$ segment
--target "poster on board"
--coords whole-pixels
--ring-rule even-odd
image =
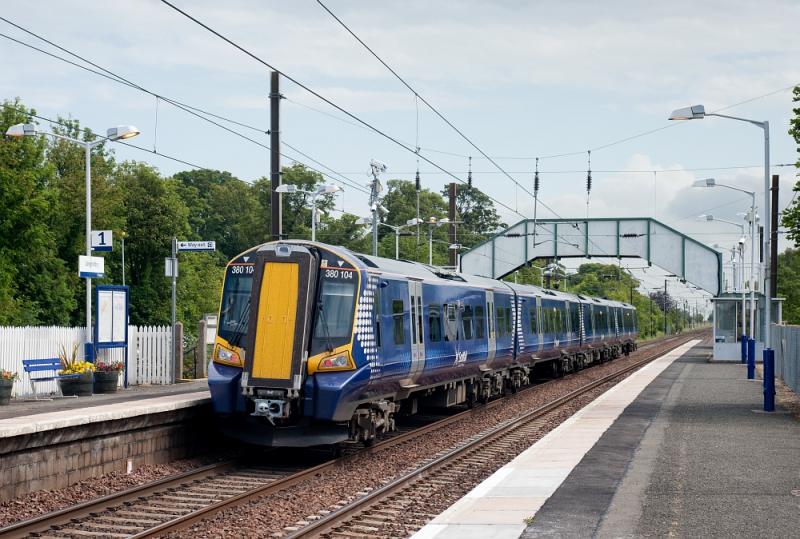
[[[127,343],[128,315],[128,287],[113,285],[97,285],[96,290],[95,344],[96,348],[108,348],[125,347]]]

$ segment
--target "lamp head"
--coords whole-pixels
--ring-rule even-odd
[[[714,178],[705,178],[707,179],[698,180],[692,183],[693,187],[713,187],[716,185],[715,180]]]
[[[112,141],[123,140],[127,139],[132,138],[140,134],[140,130],[134,126],[130,125],[122,125],[107,129],[107,138]]]
[[[420,219],[416,218],[412,218],[405,223],[410,226],[418,224],[424,222]]]
[[[340,186],[331,184],[327,184],[325,185],[321,185],[316,188],[317,193],[322,194],[329,194],[344,190]]]
[[[280,193],[296,193],[297,191],[297,186],[293,184],[280,184],[275,190],[275,192]]]
[[[26,136],[32,136],[36,135],[36,129],[34,124],[21,124],[23,123],[10,126],[6,132],[6,136],[16,138],[20,138]]]
[[[703,105],[694,105],[696,106],[687,107],[674,110],[668,120],[682,120],[701,119],[705,117],[705,110]]]

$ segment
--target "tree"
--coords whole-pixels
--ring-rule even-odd
[[[48,139],[46,150],[47,159],[54,169],[54,174],[47,187],[50,209],[46,217],[47,226],[55,236],[57,256],[68,264],[76,265],[79,256],[86,254],[86,228],[85,151],[83,147],[62,139]],[[125,227],[118,193],[113,184],[114,162],[113,155],[100,144],[91,149],[92,229],[99,230],[108,229],[120,231]],[[54,132],[79,140],[90,141],[97,137],[89,130],[81,128],[77,120],[59,118],[59,124],[53,126]],[[75,274],[72,288],[75,300],[75,307],[69,314],[70,322],[75,325],[83,325],[85,318],[85,290]],[[105,270],[107,274],[119,274],[118,259],[108,255]]]
[[[456,203],[457,219],[462,222],[458,226],[458,242],[466,247],[472,247],[485,240],[496,230],[507,227],[502,221],[491,199],[476,187],[459,186],[457,186]],[[443,197],[448,197],[448,188],[442,190]]]
[[[780,254],[777,267],[778,275],[778,296],[786,298],[785,302],[782,309],[783,320],[787,323],[792,324],[800,324],[800,250],[790,248]]]
[[[438,220],[447,216],[447,202],[437,193],[424,188],[417,193],[414,182],[397,179],[392,179],[387,182],[387,192],[383,199],[382,205],[388,210],[384,222],[394,226],[406,225],[409,220],[417,218],[417,196],[419,196],[419,218],[426,222],[431,216]],[[409,227],[405,231],[413,233],[415,237],[402,237],[400,244],[401,258],[428,263],[428,225],[420,224],[419,226]],[[433,227],[434,235],[434,264],[447,265],[448,257],[447,227]],[[378,227],[379,255],[394,259],[395,247],[395,232],[388,227]],[[371,241],[371,232],[367,236]]]
[[[796,246],[800,241],[800,200],[796,196],[800,189],[800,180],[795,185],[793,189],[795,196],[791,205],[783,212],[782,225],[787,228],[787,238],[791,240]],[[800,153],[800,106],[793,109],[794,116],[790,122],[790,126],[789,133],[798,145],[797,152]],[[793,91],[793,103],[800,103],[800,86],[796,86]],[[795,165],[800,170],[800,158]]]
[[[48,217],[52,212],[47,190],[53,178],[53,168],[46,160],[46,141],[42,137],[0,140],[0,207],[2,211],[0,222],[0,324],[67,324],[76,306],[74,291],[77,287],[77,257],[68,265],[57,256],[57,244],[54,231],[47,224]],[[13,101],[5,101],[0,112],[0,131],[5,132],[9,126],[19,123],[31,123],[34,110],[27,112],[18,99]]]

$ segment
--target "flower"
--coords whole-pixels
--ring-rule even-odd
[[[0,369],[0,380],[9,381],[14,381],[18,379],[19,377],[17,373],[15,372],[9,371],[2,369]]]
[[[118,361],[112,363],[98,362],[96,365],[96,372],[118,372],[123,370],[124,366],[123,362]]]
[[[93,363],[85,361],[72,361],[60,371],[60,374],[81,374],[95,371],[96,367]]]

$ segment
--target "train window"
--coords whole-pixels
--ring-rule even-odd
[[[484,318],[485,314],[483,305],[475,306],[475,335],[477,339],[481,339],[485,338]]]
[[[416,321],[418,329],[418,343],[424,343],[423,334],[423,309],[421,301],[421,296],[417,296],[416,300],[417,302],[417,317]]]
[[[225,281],[219,324],[218,336],[237,346],[247,330],[249,320],[250,300],[253,276],[240,273],[242,267],[248,272],[253,269],[253,265],[247,266],[230,266]]]
[[[392,309],[393,327],[394,343],[397,345],[401,345],[405,343],[404,326],[404,310],[403,301],[396,299],[392,301]]]
[[[572,332],[576,334],[580,332],[580,327],[579,308],[578,304],[569,302],[568,306],[571,322],[571,328]]]
[[[429,328],[429,338],[430,342],[439,342],[442,340],[441,319],[441,307],[438,305],[431,305],[429,308],[428,324]]]
[[[473,310],[471,306],[467,305],[464,309],[462,313],[462,324],[463,338],[466,340],[471,340],[473,337]]]
[[[537,310],[536,306],[532,306],[534,307],[529,308],[530,332],[530,333],[535,334],[539,333],[538,329]]]
[[[456,317],[456,306],[453,304],[445,304],[443,308],[445,317],[445,330],[444,341],[453,341],[458,340],[459,337],[457,328]]]
[[[505,334],[506,323],[505,319],[506,315],[506,310],[503,307],[497,308],[497,317],[498,337],[506,335]]]
[[[345,281],[323,278],[317,307],[313,336],[310,353],[314,354],[346,344],[351,340],[356,291],[356,283],[351,281]]]
[[[411,333],[411,340],[412,344],[416,344],[419,342],[417,336],[417,326],[416,322],[417,318],[417,306],[416,301],[414,295],[411,298],[411,315],[410,319]]]
[[[375,292],[373,307],[374,309],[375,331],[375,335],[376,345],[379,349],[381,346],[381,326],[380,322],[381,318],[381,303],[380,288],[377,288]]]
[[[509,307],[506,308],[507,314],[506,319],[507,329],[507,333],[508,335],[512,335],[514,330],[513,325],[512,309]]]

